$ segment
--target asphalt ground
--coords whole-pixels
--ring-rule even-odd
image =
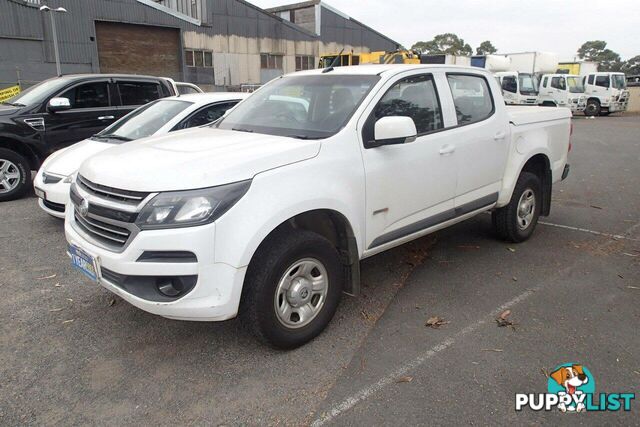
[[[62,223],[39,210],[34,196],[0,205],[0,425],[77,425],[81,424],[150,425],[387,425],[403,423],[412,425],[613,424],[637,425],[640,402],[632,400],[630,412],[570,414],[513,410],[515,393],[546,393],[547,374],[558,364],[575,361],[588,367],[595,379],[597,393],[638,393],[640,373],[640,116],[588,118],[577,117],[575,124],[570,178],[554,188],[552,211],[528,242],[514,246],[494,239],[489,215],[485,214],[362,262],[363,296],[344,298],[335,318],[322,336],[296,351],[280,352],[258,345],[236,320],[213,324],[171,321],[142,312],[81,277],[68,265]],[[500,327],[494,319],[508,309],[512,326]],[[435,316],[444,323],[435,329],[424,325]]]

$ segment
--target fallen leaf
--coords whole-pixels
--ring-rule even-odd
[[[503,349],[499,349],[495,348],[496,349],[482,349],[482,351],[501,352],[505,351]]]
[[[110,300],[108,304],[110,307],[114,305],[115,305],[116,301],[115,298],[114,298],[110,299]]]
[[[634,370],[633,372],[639,375],[640,375],[640,371],[638,371]]]
[[[627,253],[626,252],[622,254],[628,256],[632,257],[636,257],[640,256],[640,255],[633,254]]]
[[[65,309],[63,308],[56,308],[54,309],[50,309],[49,312],[59,312]]]
[[[541,367],[541,371],[544,376],[548,378],[549,376],[549,374],[547,370],[545,370],[547,369],[543,367],[542,369]]]
[[[426,321],[425,326],[430,327],[434,329],[436,329],[445,324],[449,323],[449,322],[437,316],[433,316],[435,317],[431,317]]]
[[[604,208],[601,207],[596,205],[592,205],[589,207],[601,210]]]
[[[459,249],[470,250],[481,249],[481,247],[476,245],[459,245],[458,247]]]
[[[67,298],[67,299],[69,302],[73,302],[75,301],[71,298]]]
[[[499,317],[495,319],[499,327],[513,326],[514,325],[512,321],[508,320],[509,315],[510,316],[511,312],[510,310],[506,310],[502,313],[501,313]]]
[[[55,284],[54,283],[54,287],[62,287],[62,286],[59,282]]]
[[[66,320],[61,323],[63,324],[68,324],[74,322],[75,319],[68,319],[70,320]]]
[[[631,289],[640,290],[640,287],[632,286],[627,286],[627,288]]]
[[[412,381],[414,379],[410,376],[402,376],[396,380],[396,383],[408,383]]]
[[[517,282],[518,281],[517,277],[513,276],[515,277],[512,277],[512,280]]]
[[[37,280],[42,280],[54,278],[56,277],[56,274],[53,274],[53,275],[37,278]]]
[[[508,250],[511,252],[516,252],[516,249],[514,248],[509,247]]]

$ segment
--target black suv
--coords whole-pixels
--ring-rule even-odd
[[[94,135],[134,109],[156,99],[176,95],[175,83],[169,79],[148,76],[88,74],[57,77],[42,82],[0,104],[0,202],[19,198],[29,189],[31,180],[30,170],[38,170],[42,162],[53,152]]]

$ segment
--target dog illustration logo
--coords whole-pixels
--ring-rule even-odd
[[[586,394],[593,394],[595,390],[595,386],[593,378],[588,369],[582,365],[570,363],[558,366],[550,375],[548,381],[548,392],[557,394],[560,398],[560,402],[557,407],[563,412],[581,412],[585,411],[585,400]]]

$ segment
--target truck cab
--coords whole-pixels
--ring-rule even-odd
[[[539,92],[538,104],[542,106],[556,106],[569,108],[573,113],[585,111],[586,103],[586,98],[583,84],[582,83],[583,78],[579,75],[559,74],[546,74],[542,76]]]
[[[500,72],[495,74],[499,81],[501,86],[504,99],[507,105],[537,105],[538,89],[538,80],[535,74],[512,71]]]
[[[585,115],[591,116],[606,115],[613,113],[627,110],[630,94],[627,89],[626,80],[624,73],[616,72],[594,72],[583,77],[583,84],[585,88],[585,94],[587,98],[587,103],[585,111]]]

